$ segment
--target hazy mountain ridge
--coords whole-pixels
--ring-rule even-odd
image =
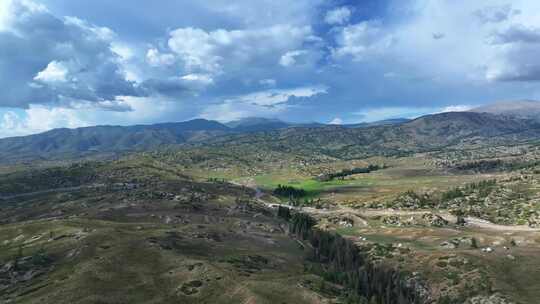
[[[512,143],[540,138],[540,122],[482,113],[457,112],[438,114],[425,116],[403,124],[377,126],[362,128],[351,128],[343,126],[328,126],[317,128],[308,128],[296,127],[260,133],[248,134],[239,134],[213,138],[206,142],[198,145],[214,147],[219,149],[234,150],[243,153],[267,154],[271,151],[276,153],[306,156],[317,158],[358,159],[376,155],[391,156],[405,155],[416,152],[429,151],[451,146],[457,149],[470,146]]]
[[[471,112],[483,113],[487,113],[499,115],[505,115],[518,117],[523,118],[533,119],[540,120],[540,101],[530,100],[517,100],[515,101],[504,101],[498,102],[483,106],[478,107],[471,110]]]
[[[476,141],[513,140],[528,140],[540,137],[540,121],[514,117],[472,112],[456,112],[423,116],[411,121],[400,120],[396,121],[343,126],[314,124],[294,125],[275,120],[263,119],[252,119],[227,125],[214,121],[199,119],[185,122],[150,125],[122,126],[103,126],[74,129],[58,129],[35,135],[3,139],[0,140],[0,156],[3,161],[70,156],[74,157],[91,154],[109,152],[120,153],[130,151],[147,151],[166,146],[193,143],[200,145],[234,145],[255,144],[272,149],[303,151],[310,153],[321,151],[326,155],[337,157],[357,157],[376,152],[382,154],[398,154],[402,151],[418,151]]]
[[[274,119],[254,117],[250,117],[226,123],[225,125],[237,132],[251,132],[266,131],[270,130],[286,128],[294,125],[295,124],[285,122],[278,119]]]
[[[406,123],[411,121],[411,119],[403,118],[394,118],[392,119],[387,119],[378,121],[370,122],[366,122],[354,124],[348,124],[342,125],[345,127],[356,128],[369,127],[373,126],[394,125]]]

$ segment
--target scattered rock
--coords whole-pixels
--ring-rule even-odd
[[[457,247],[455,243],[448,241],[446,241],[440,244],[440,246],[441,248],[446,249],[456,249]]]
[[[187,265],[187,267],[189,271],[193,271],[195,269],[203,266],[205,264],[198,262],[193,264]]]
[[[401,226],[402,224],[399,217],[397,216],[391,215],[393,216],[387,216],[383,217],[382,222],[383,224],[395,226]]]
[[[203,286],[203,282],[202,282],[198,280],[195,280],[184,283],[181,287],[180,290],[183,294],[188,295],[193,295],[199,293],[199,288]]]
[[[511,304],[513,303],[509,301],[504,298],[500,295],[496,294],[489,296],[478,296],[470,299],[464,304]]]
[[[489,253],[491,253],[495,250],[491,247],[484,247],[486,248],[482,248],[482,252]]]
[[[449,222],[440,216],[432,213],[427,213],[422,215],[422,219],[427,222],[428,226],[441,227],[446,226],[450,223]]]

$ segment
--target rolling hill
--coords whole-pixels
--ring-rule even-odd
[[[462,112],[451,112],[424,116],[402,124],[376,126],[361,128],[351,128],[343,126],[328,126],[316,128],[297,127],[261,133],[232,135],[213,138],[203,144],[208,146],[223,147],[239,150],[243,147],[247,150],[260,151],[274,151],[282,153],[290,153],[306,155],[321,155],[343,159],[360,158],[375,155],[398,155],[416,152],[435,150],[451,146],[458,148],[466,146],[483,144],[484,145],[506,143],[531,140],[540,138],[540,122],[512,117],[495,115],[484,113]]]
[[[228,127],[217,122],[200,119],[185,122],[148,125],[138,125],[125,127],[121,126],[101,126],[71,129],[56,129],[43,133],[29,136],[0,139],[0,156],[3,160],[26,159],[41,157],[54,157],[62,155],[80,156],[85,154],[105,152],[116,152],[153,149],[164,145],[177,144],[206,139],[213,136],[221,135],[232,131]]]

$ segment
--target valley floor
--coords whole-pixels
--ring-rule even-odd
[[[373,265],[384,265],[403,274],[420,278],[427,284],[433,303],[536,303],[540,296],[540,186],[540,172],[534,166],[508,170],[467,171],[448,164],[444,155],[419,154],[405,157],[376,157],[360,160],[317,163],[293,170],[289,166],[259,174],[249,171],[205,168],[208,163],[195,164],[145,156],[130,157],[116,161],[73,165],[39,170],[12,167],[0,176],[0,302],[5,303],[365,303],[369,300],[351,292],[351,286],[340,285],[331,274],[331,266],[309,259],[311,250],[304,240],[290,234],[288,223],[276,216],[278,209],[285,207],[295,214],[306,214],[314,218],[318,229],[339,235],[352,242]],[[352,169],[364,168],[377,164],[377,170],[352,174]],[[321,180],[319,175],[337,173],[341,178]],[[274,190],[280,185],[292,194],[284,197]]]

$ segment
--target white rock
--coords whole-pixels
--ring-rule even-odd
[[[494,249],[490,247],[485,247],[487,248],[483,248],[482,251],[483,252],[490,253],[494,251]]]

